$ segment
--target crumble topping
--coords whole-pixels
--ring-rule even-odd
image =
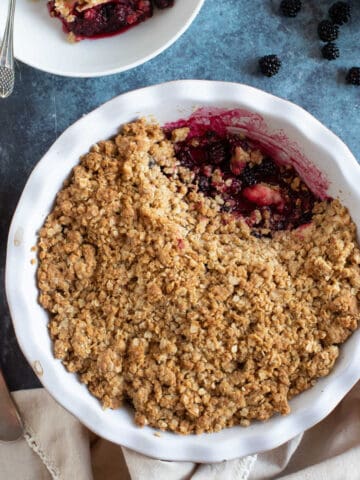
[[[54,0],[53,12],[61,16],[65,21],[70,22],[74,21],[75,17],[72,12],[73,12],[75,2],[72,0]]]
[[[54,11],[59,14],[62,18],[68,22],[71,22],[75,20],[75,17],[73,13],[74,9],[80,12],[94,7],[98,5],[108,3],[113,0],[54,0]]]
[[[50,312],[49,329],[54,345],[54,354],[70,372],[75,372],[105,407],[118,408],[127,400],[134,406],[136,423],[185,434],[217,431],[236,424],[247,426],[253,420],[266,420],[276,413],[289,414],[289,399],[312,386],[318,378],[329,374],[339,354],[339,347],[357,327],[359,317],[360,253],[356,240],[356,229],[346,208],[336,200],[315,202],[311,222],[290,230],[275,230],[271,238],[256,238],[244,218],[222,210],[221,198],[205,196],[194,181],[194,173],[182,165],[175,156],[174,143],[186,139],[186,130],[173,132],[170,141],[159,126],[142,120],[125,125],[115,139],[100,142],[84,155],[57,196],[56,202],[38,236],[39,264],[37,274],[40,304]],[[261,154],[249,152],[253,162],[262,163]],[[301,181],[294,179],[294,190],[298,189]],[[248,162],[242,151],[235,154]]]

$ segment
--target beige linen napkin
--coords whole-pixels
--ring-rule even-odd
[[[82,426],[75,418],[56,403],[45,390],[41,389],[15,392],[13,396],[19,407],[26,427],[26,432],[24,438],[12,443],[0,443],[0,480],[160,480],[268,480],[272,479],[295,480],[360,480],[360,384],[357,384],[333,413],[312,429],[274,450],[245,458],[211,465],[197,465],[190,462],[167,462],[149,458],[101,439]]]

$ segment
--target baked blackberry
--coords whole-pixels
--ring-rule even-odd
[[[221,163],[225,161],[225,160],[228,155],[227,150],[223,142],[219,141],[220,142],[216,142],[209,144],[208,149],[208,154],[209,160],[211,164],[216,165]]]
[[[302,2],[299,0],[282,0],[281,4],[280,5],[280,9],[283,15],[287,17],[296,17],[297,15],[300,11],[302,6]]]
[[[318,34],[320,39],[325,42],[331,42],[337,39],[338,37],[339,31],[339,27],[329,20],[324,20],[319,23],[318,28]]]
[[[153,0],[156,7],[160,9],[164,9],[170,7],[174,5],[174,0]]]
[[[329,15],[333,23],[338,25],[342,25],[346,23],[350,20],[351,16],[351,10],[350,5],[346,2],[345,2],[340,1],[335,3],[330,7],[329,11]]]
[[[340,52],[339,49],[335,43],[331,42],[325,44],[322,48],[322,57],[330,61],[334,60],[340,56]]]
[[[278,167],[277,166],[273,161],[271,158],[265,157],[261,163],[253,167],[253,169],[256,173],[257,175],[261,177],[266,178],[272,177],[278,175],[279,171]]]
[[[273,55],[268,55],[264,56],[259,59],[259,66],[262,73],[264,75],[268,77],[271,77],[279,72],[280,69],[282,64],[281,61],[277,55],[271,54]]]
[[[360,86],[360,67],[353,67],[348,70],[346,77],[346,82],[349,84]]]
[[[208,196],[211,196],[214,189],[212,187],[210,178],[202,175],[199,177],[197,182],[199,191],[203,193]]]
[[[257,182],[257,177],[256,177],[254,169],[247,163],[241,175],[241,179],[244,187],[248,186],[252,186],[256,184]]]

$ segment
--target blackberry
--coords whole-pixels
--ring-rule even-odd
[[[330,60],[334,60],[340,56],[340,52],[339,49],[335,43],[331,42],[329,42],[324,45],[321,50],[322,52],[323,58],[324,58],[330,61]]]
[[[360,86],[360,67],[352,67],[347,73],[346,78],[346,82],[349,84]]]
[[[170,7],[174,5],[174,0],[154,0],[154,2],[157,8],[162,9],[164,9]]]
[[[269,158],[264,158],[262,162],[254,167],[253,166],[253,170],[255,170],[257,176],[264,177],[272,177],[278,174],[278,168],[276,164]]]
[[[283,15],[287,17],[296,17],[297,15],[300,11],[302,6],[302,2],[299,0],[282,0],[281,4],[280,5],[280,9]]]
[[[305,224],[309,223],[312,219],[313,215],[313,212],[312,211],[308,211],[303,213],[302,214],[299,219],[299,225]]]
[[[205,176],[201,175],[198,178],[197,182],[199,191],[200,191],[205,194],[205,195],[210,196],[212,189],[212,187],[210,183],[210,179]]]
[[[350,20],[351,16],[351,10],[350,5],[346,2],[345,2],[340,1],[335,3],[330,7],[329,11],[329,15],[333,23],[338,25],[342,25],[346,23]]]
[[[279,71],[281,67],[281,61],[278,57],[277,55],[268,55],[260,58],[259,63],[260,69],[264,76],[271,77],[277,74]]]
[[[182,166],[192,169],[203,164],[207,161],[207,156],[205,151],[201,148],[188,146],[189,145],[182,145],[181,147],[175,148],[175,153]]]
[[[329,20],[324,20],[319,23],[318,28],[318,34],[320,39],[325,42],[330,42],[336,40],[338,37],[339,31],[339,27],[333,23]]]
[[[210,163],[216,165],[221,163],[226,160],[227,155],[227,151],[224,144],[221,142],[214,142],[216,143],[211,143],[208,147],[208,151],[209,159]]]
[[[244,187],[249,186],[255,185],[257,183],[257,179],[253,168],[250,167],[249,164],[246,164],[246,166],[243,171],[240,177]]]
[[[261,164],[255,165],[251,167],[247,164],[242,173],[240,178],[244,186],[251,186],[264,180],[268,180],[279,175],[279,170],[277,166],[271,158],[264,158]]]

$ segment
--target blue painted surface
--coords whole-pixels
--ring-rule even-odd
[[[5,251],[5,242],[10,220],[23,187],[33,167],[60,134],[79,117],[117,95],[133,89],[166,81],[189,78],[222,80],[245,83],[260,88],[301,105],[341,137],[360,162],[360,87],[345,85],[345,70],[360,63],[360,1],[352,0],[353,14],[351,23],[342,27],[338,43],[342,56],[332,63],[322,59],[316,30],[318,22],[325,17],[329,6],[334,2],[327,0],[303,0],[303,9],[296,19],[283,18],[278,12],[279,0],[206,0],[203,9],[187,32],[169,49],[148,63],[125,73],[94,79],[76,79],[59,77],[41,72],[20,63],[16,67],[17,81],[14,93],[10,98],[0,102],[0,240],[1,244],[0,317],[0,361],[12,390],[39,385],[17,347],[3,293],[3,278]],[[277,53],[284,64],[278,75],[270,79],[261,76],[256,69],[259,56]]]

